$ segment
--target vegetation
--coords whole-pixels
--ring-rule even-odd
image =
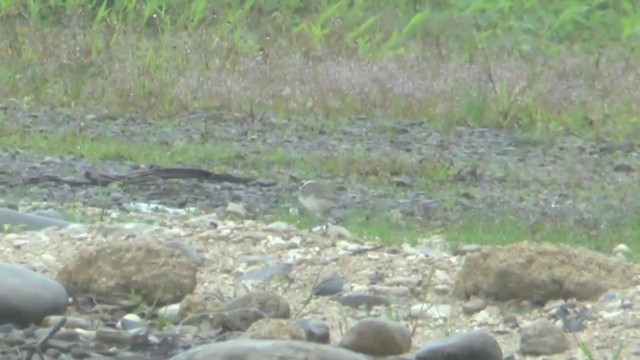
[[[219,0],[112,0],[87,2],[79,0],[0,0],[0,103],[22,109],[45,105],[65,108],[73,114],[100,113],[112,118],[132,114],[154,119],[164,126],[178,126],[183,114],[204,108],[237,115],[237,121],[256,122],[269,115],[295,122],[314,122],[328,132],[340,128],[343,119],[362,116],[377,121],[399,118],[432,123],[446,132],[458,126],[502,128],[530,141],[548,141],[570,134],[594,141],[623,142],[637,139],[640,132],[637,47],[640,43],[640,4],[632,0],[522,0],[418,0],[395,2],[376,0]],[[168,150],[151,138],[124,145],[119,138],[92,138],[82,133],[38,134],[20,132],[19,125],[0,119],[0,145],[50,153],[76,153],[97,161],[124,160],[162,164],[195,164],[213,157],[223,164],[233,164],[241,150],[229,142],[213,145],[182,142]],[[454,171],[438,165],[436,171],[424,172],[400,154],[371,171],[366,153],[353,153],[331,161],[306,155],[296,161],[278,149],[262,149],[257,156],[244,157],[253,171],[266,171],[275,165],[299,167],[314,175],[304,164],[319,163],[325,173],[366,178],[388,177],[397,172],[442,183],[451,178]],[[609,239],[595,247],[604,250],[613,242],[636,240],[640,231],[633,221],[617,220],[604,233],[576,232],[572,225],[546,227],[540,234],[582,244]],[[503,238],[490,235],[503,230],[506,242],[529,236],[535,228],[507,218],[493,222],[466,221],[451,231],[453,237]],[[353,225],[369,231],[393,233],[395,220],[379,220],[379,230],[353,220]],[[401,228],[414,237],[422,233],[405,224]],[[83,117],[87,125],[103,117]]]
[[[125,0],[95,1],[93,7],[80,0],[35,1],[31,0],[2,0],[0,6],[3,27],[0,48],[4,55],[0,68],[0,95],[4,98],[29,98],[41,103],[80,108],[106,107],[110,112],[141,113],[164,118],[200,107],[222,107],[234,111],[268,111],[289,116],[317,113],[329,118],[358,115],[423,119],[443,125],[500,126],[545,135],[569,131],[615,141],[638,128],[637,90],[637,62],[634,50],[640,39],[640,10],[632,0],[515,1],[418,0],[395,3],[377,0],[325,0],[310,2],[295,0],[232,0],[211,2],[204,0]]]

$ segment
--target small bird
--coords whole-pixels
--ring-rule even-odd
[[[324,215],[326,211],[335,205],[337,201],[337,196],[327,187],[315,181],[311,180],[312,181],[305,181],[299,189],[298,199],[303,206],[316,217],[320,217]]]

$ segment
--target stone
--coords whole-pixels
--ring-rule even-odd
[[[10,231],[14,228],[17,231],[37,231],[52,227],[57,228],[63,228],[68,226],[71,224],[66,221],[53,218],[52,217],[26,213],[6,208],[0,208],[0,232],[6,231]]]
[[[233,299],[224,306],[224,311],[229,311],[242,308],[254,307],[265,313],[269,317],[286,319],[291,316],[290,307],[287,301],[281,296],[276,294],[265,292],[251,292]]]
[[[409,351],[412,343],[411,332],[407,327],[399,323],[383,319],[372,318],[359,321],[344,334],[338,346],[357,352],[374,356],[386,356],[403,354]]]
[[[201,294],[195,294],[187,294],[180,303],[180,311],[179,316],[182,318],[186,317],[192,314],[222,311],[224,304],[208,296]]]
[[[57,279],[77,291],[89,293],[99,296],[113,296],[113,294],[135,294],[139,296],[148,304],[163,306],[182,301],[184,297],[195,289],[196,283],[197,266],[179,251],[160,243],[149,241],[136,241],[119,240],[106,243],[96,248],[86,248],[80,251],[73,260],[63,266],[57,275]]]
[[[333,273],[328,276],[322,279],[319,283],[315,285],[312,291],[313,295],[322,296],[328,296],[337,294],[342,292],[344,286],[347,282],[345,278],[336,273]]]
[[[520,352],[526,356],[539,356],[552,355],[562,353],[569,349],[569,343],[563,329],[555,325],[547,320],[543,319],[526,326],[521,329],[520,346]]]
[[[369,360],[366,356],[341,348],[328,345],[308,342],[296,341],[272,340],[235,339],[227,341],[209,344],[196,347],[185,352],[171,357],[170,360],[247,360],[270,359],[305,360]]]
[[[463,266],[456,279],[454,293],[456,297],[465,299],[475,296],[501,301],[507,301],[517,299],[543,303],[550,300],[573,298],[580,300],[594,300],[609,289],[626,288],[632,287],[637,281],[640,270],[632,265],[621,262],[591,250],[560,245],[534,244],[524,242],[515,245],[490,247],[466,256]]]
[[[327,324],[323,322],[318,320],[308,319],[296,319],[295,322],[300,328],[304,330],[307,341],[319,343],[329,344],[330,340],[330,330]]]
[[[7,263],[0,262],[0,324],[6,324],[10,323],[20,326],[26,326],[40,323],[46,316],[64,313],[69,300],[67,292],[61,284],[43,275],[21,266]]]
[[[289,319],[271,319],[265,318],[254,322],[241,337],[243,338],[273,340],[291,340],[306,341],[306,336],[305,331],[293,321]]]
[[[385,297],[380,295],[362,294],[350,294],[335,298],[336,301],[342,305],[345,306],[356,309],[363,307],[369,311],[378,306],[387,307],[391,305],[390,301]]]
[[[482,360],[502,360],[502,351],[496,339],[488,332],[484,330],[472,330],[434,341],[421,348],[415,355],[415,360],[465,360],[469,359]]]
[[[435,305],[429,304],[418,304],[411,307],[410,312],[411,317],[419,317],[426,316],[434,320],[438,321],[442,321],[446,320],[450,317],[452,310],[451,305],[445,304],[439,304]]]
[[[234,331],[247,331],[256,321],[267,318],[267,314],[256,308],[240,308],[225,312],[224,327],[229,330]]]
[[[484,299],[478,298],[474,298],[470,300],[465,302],[462,306],[463,313],[467,315],[471,315],[478,312],[483,310],[487,305],[486,301]]]

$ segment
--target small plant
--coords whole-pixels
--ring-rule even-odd
[[[3,232],[8,233],[12,233],[17,234],[22,233],[26,230],[26,225],[24,224],[3,224]]]
[[[598,360],[602,359],[609,360],[618,360],[622,358],[622,353],[624,349],[624,344],[620,343],[613,351],[610,356],[605,356],[601,358],[597,358],[591,350],[588,344],[578,339],[577,338],[578,346],[584,355],[588,360]]]
[[[123,185],[119,182],[112,182],[103,189],[101,199],[100,210],[100,214],[99,221],[105,221],[107,217],[107,212],[110,208],[112,204],[112,195]]]

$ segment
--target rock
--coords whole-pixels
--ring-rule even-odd
[[[328,345],[307,342],[295,341],[271,340],[238,339],[210,344],[197,347],[180,354],[174,356],[169,360],[227,360],[231,359],[238,360],[265,359],[310,360],[369,360],[366,356],[344,349]]]
[[[224,327],[229,330],[234,331],[246,331],[257,321],[261,319],[267,318],[267,314],[256,308],[240,308],[225,312],[225,322]]]
[[[345,296],[337,297],[335,300],[342,305],[356,309],[363,307],[368,311],[372,310],[375,306],[382,306],[387,307],[391,305],[389,300],[385,297],[380,295],[360,294],[350,294]]]
[[[168,320],[173,321],[178,318],[181,312],[181,308],[180,304],[171,304],[159,308],[156,313],[158,317]]]
[[[434,293],[438,295],[450,295],[452,291],[452,287],[450,285],[446,284],[438,284],[434,286]]]
[[[634,277],[639,271],[637,267],[614,260],[594,251],[560,245],[551,245],[531,244],[526,242],[508,246],[486,248],[481,251],[467,255],[463,266],[457,277],[453,294],[461,299],[475,295],[501,301],[517,299],[538,302],[545,302],[553,299],[574,298],[578,300],[593,300],[610,288],[626,288],[634,286]]]
[[[484,330],[474,330],[455,335],[432,342],[423,347],[416,353],[415,360],[465,360],[469,359],[488,360],[502,360],[502,351],[496,339],[488,332]]]
[[[242,308],[249,308],[254,307],[265,313],[269,318],[281,318],[286,319],[290,317],[290,307],[287,301],[281,296],[276,294],[264,292],[253,292],[237,297],[224,305],[224,311],[229,311]]]
[[[117,322],[116,326],[118,329],[127,330],[127,331],[147,327],[147,325],[144,320],[138,315],[131,313],[125,315]]]
[[[208,313],[222,311],[224,307],[224,304],[209,297],[202,294],[188,294],[180,303],[180,312],[179,316],[182,318],[193,314],[204,313]]]
[[[306,341],[306,336],[305,331],[293,321],[286,319],[262,319],[253,323],[241,337],[243,338],[273,340],[291,340]]]
[[[470,315],[478,312],[484,309],[487,305],[486,301],[484,299],[478,298],[474,298],[462,304],[463,313],[467,315]]]
[[[318,320],[306,319],[298,319],[294,321],[300,328],[304,330],[307,341],[319,343],[329,344],[330,340],[330,330],[326,323]]]
[[[248,213],[243,203],[229,202],[226,208],[225,213],[230,215],[234,215],[239,217],[242,218],[247,217]]]
[[[12,323],[19,326],[26,326],[39,323],[48,315],[63,314],[69,301],[67,292],[61,284],[43,275],[21,266],[0,262],[0,324]]]
[[[96,341],[98,341],[107,344],[121,346],[125,346],[133,344],[135,342],[135,338],[130,332],[123,330],[106,328],[102,328],[96,331]]]
[[[410,317],[417,318],[428,317],[432,319],[432,320],[443,321],[449,318],[451,314],[452,310],[451,305],[445,304],[437,304],[422,303],[411,306],[409,313]]]
[[[146,303],[161,306],[179,302],[196,288],[197,266],[178,251],[156,242],[142,241],[117,240],[102,245],[96,248],[87,248],[80,251],[74,260],[67,264],[58,272],[57,277],[61,283],[69,285],[78,291],[109,297],[119,293],[139,295]]]
[[[358,322],[345,333],[340,342],[339,346],[350,350],[373,356],[386,356],[403,354],[411,349],[411,332],[407,327],[399,323],[382,319],[365,319]]]
[[[538,356],[559,354],[569,349],[569,344],[565,334],[561,328],[553,324],[550,321],[542,319],[522,328],[520,342],[520,352],[526,356]]]
[[[328,276],[322,279],[319,283],[315,285],[312,291],[313,295],[322,296],[327,296],[334,295],[338,293],[342,292],[344,286],[347,282],[345,278],[341,276],[337,273],[333,273]]]
[[[67,227],[71,224],[65,221],[46,216],[42,216],[34,214],[23,213],[18,211],[6,208],[0,208],[0,232],[6,231],[10,231],[14,228],[21,231],[32,231],[41,230],[52,227],[61,228]]]

